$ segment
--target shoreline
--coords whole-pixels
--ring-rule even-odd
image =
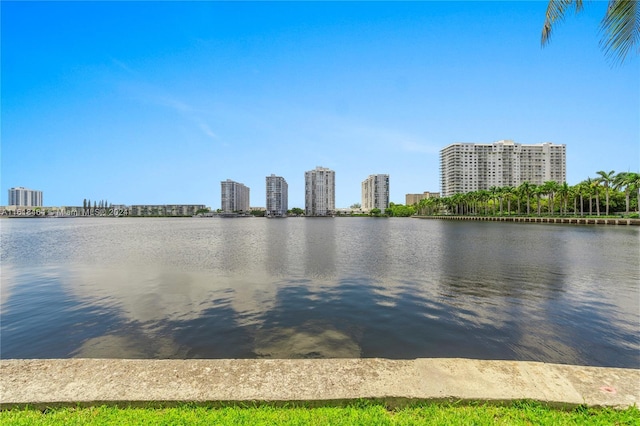
[[[177,405],[185,402],[210,405],[234,403],[251,403],[331,405],[343,405],[360,399],[372,400],[399,407],[421,401],[480,401],[497,405],[518,400],[531,400],[562,408],[581,406],[624,408],[640,405],[640,369],[580,366],[524,361],[496,361],[453,358],[422,358],[407,360],[394,360],[378,358],[355,359],[243,359],[146,360],[140,359],[75,359],[60,359],[0,360],[0,409],[23,407],[68,407],[106,405],[127,406]]]
[[[587,225],[607,225],[630,226],[640,226],[640,219],[620,218],[589,218],[567,217],[534,217],[512,216],[468,216],[446,215],[439,215],[437,216],[413,216],[413,218],[422,219],[454,220],[465,221],[482,221],[505,222],[528,223],[545,223],[564,224]]]

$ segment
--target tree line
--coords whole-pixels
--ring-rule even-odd
[[[549,180],[540,185],[525,182],[517,187],[507,186],[456,194],[448,197],[438,198],[427,198],[414,205],[418,215],[450,214],[461,215],[560,215],[598,216],[624,212],[628,216],[632,216],[631,211],[635,211],[634,216],[638,215],[638,200],[640,193],[640,173],[624,172],[616,173],[612,171],[598,171],[596,178],[588,178],[573,186]]]
[[[94,209],[101,208],[99,209],[111,207],[111,204],[108,203],[107,200],[101,200],[99,201],[93,201],[93,207]],[[91,201],[90,199],[83,199],[83,208],[84,210],[92,208]]]

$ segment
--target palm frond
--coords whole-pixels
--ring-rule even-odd
[[[561,21],[563,20],[567,10],[573,5],[575,5],[575,14],[581,11],[583,7],[583,0],[550,0],[547,9],[545,16],[545,21],[543,25],[541,41],[542,46],[546,45],[549,41],[552,31],[552,29],[556,21]]]
[[[620,63],[624,61],[627,55],[635,47],[636,53],[640,53],[640,6],[637,0],[610,0],[606,14],[601,23],[601,28],[603,35],[599,45],[604,49],[606,57],[614,62]]]

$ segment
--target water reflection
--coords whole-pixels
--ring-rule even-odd
[[[265,358],[358,358],[361,354],[358,344],[352,340],[350,336],[334,328],[330,321],[306,321],[298,327],[282,327],[261,329],[255,335],[255,352],[258,357]]]
[[[281,219],[272,219],[266,221],[265,225],[266,231],[266,237],[264,243],[263,241],[266,256],[264,258],[264,268],[269,275],[275,277],[286,277],[295,272],[291,266],[294,262],[295,258],[289,255],[290,251],[297,249],[293,244],[294,241],[303,239],[302,235],[296,235],[292,226],[288,226],[293,221]]]
[[[304,231],[303,240],[305,244],[304,271],[306,277],[312,277],[318,279],[327,279],[334,278],[336,270],[336,236],[335,232],[336,222],[336,218],[311,218],[303,220]]]
[[[292,219],[277,220],[255,219],[91,219],[7,221],[2,222],[2,357],[253,358],[377,357],[400,358],[429,357],[458,357],[525,360],[633,367],[640,367],[638,241],[638,229],[457,222],[368,218]]]
[[[83,342],[81,346],[69,355],[73,357],[86,358],[106,358],[129,359],[167,359],[184,358],[187,354],[186,350],[179,350],[171,339],[152,337],[142,334],[135,333],[132,335],[121,335],[111,334],[90,338]]]

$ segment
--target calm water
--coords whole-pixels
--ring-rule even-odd
[[[457,222],[409,219],[338,218],[332,219],[190,219],[80,218],[72,219],[6,219],[1,221],[1,358],[62,358],[75,357],[150,358],[453,357],[522,360],[640,368],[640,316],[639,229],[627,227]]]

